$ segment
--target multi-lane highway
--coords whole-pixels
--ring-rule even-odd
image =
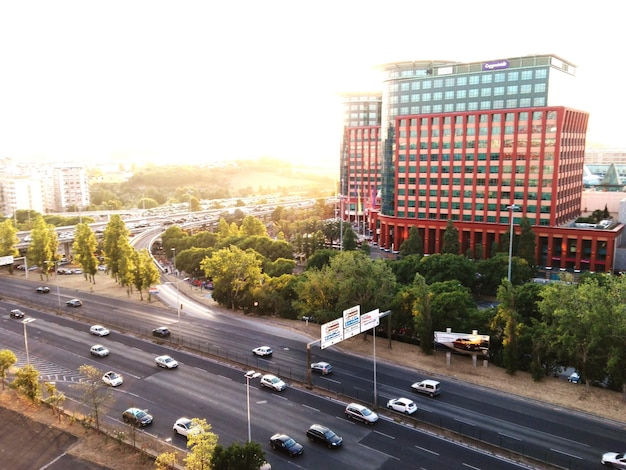
[[[268,437],[275,432],[287,432],[306,446],[304,455],[292,462],[302,468],[433,468],[519,468],[516,464],[422,431],[424,422],[572,469],[600,468],[599,459],[603,451],[622,448],[626,433],[621,425],[505,395],[479,387],[441,378],[444,393],[437,399],[412,395],[410,383],[425,377],[413,370],[382,364],[377,365],[377,404],[383,407],[388,398],[399,396],[413,397],[419,407],[414,419],[384,412],[385,417],[372,428],[346,420],[343,413],[346,400],[354,400],[367,404],[373,401],[373,379],[371,359],[342,354],[332,348],[322,351],[314,347],[313,359],[331,361],[336,371],[327,378],[315,376],[315,384],[330,391],[335,399],[322,398],[297,385],[306,375],[305,337],[268,326],[264,327],[205,309],[187,317],[181,325],[181,338],[184,345],[228,357],[228,365],[176,349],[177,335],[176,312],[81,293],[84,306],[71,311],[91,318],[83,323],[52,313],[58,306],[56,291],[44,296],[34,294],[35,283],[0,276],[0,291],[4,294],[0,304],[0,348],[13,349],[24,362],[23,324],[9,317],[8,311],[17,305],[36,320],[27,326],[31,361],[62,388],[78,379],[77,368],[84,363],[118,371],[125,376],[125,383],[114,392],[115,399],[107,413],[108,419],[119,421],[123,410],[130,406],[148,408],[156,420],[147,431],[163,439],[174,437],[170,426],[181,416],[206,418],[224,445],[247,438],[245,371],[250,368],[276,373],[292,385],[283,393],[261,390],[253,379],[250,388],[252,439],[262,443],[274,468],[286,468],[287,459],[269,448]],[[344,437],[344,448],[334,452],[306,441],[305,430],[314,422],[327,425]],[[171,343],[158,344],[149,337],[150,329],[160,325],[170,326],[174,333]],[[162,370],[154,365],[154,356],[169,353],[182,364],[177,370]],[[96,322],[103,323],[112,330],[111,336],[100,339],[89,335],[89,325]],[[271,345],[275,352],[270,361],[253,357],[250,349],[263,344]],[[89,347],[99,341],[112,351],[109,357],[98,359],[90,356]],[[75,294],[61,290],[61,305]],[[184,447],[182,439],[174,438],[174,442]]]

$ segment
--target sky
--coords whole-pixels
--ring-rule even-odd
[[[119,161],[162,164],[255,159],[265,156],[307,164],[338,167],[341,132],[340,92],[382,90],[382,77],[375,67],[388,62],[418,60],[484,61],[536,54],[555,54],[577,65],[578,102],[562,104],[589,112],[588,142],[626,149],[626,133],[621,128],[626,93],[621,92],[626,74],[626,64],[621,55],[623,21],[615,3],[601,2],[527,0],[523,2],[444,0],[429,2],[417,0],[239,1],[85,0],[0,0],[0,157],[23,161],[81,161],[88,163]]]

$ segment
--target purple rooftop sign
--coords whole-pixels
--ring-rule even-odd
[[[507,60],[503,60],[499,61],[483,63],[482,68],[482,70],[486,71],[487,70],[491,70],[504,69],[509,67],[509,61]]]

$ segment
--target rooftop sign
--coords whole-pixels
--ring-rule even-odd
[[[507,60],[503,60],[499,61],[483,63],[482,68],[483,71],[485,71],[503,69],[509,68],[509,61]]]

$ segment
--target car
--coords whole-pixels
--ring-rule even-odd
[[[572,383],[577,384],[581,383],[581,379],[580,375],[576,372],[574,372],[568,376],[568,382]]]
[[[76,308],[82,306],[82,302],[78,299],[71,299],[66,302],[66,305],[70,307]]]
[[[143,410],[132,407],[134,408],[129,408],[123,412],[122,417],[124,422],[143,427],[148,425],[153,422],[153,417],[147,413],[147,410]]]
[[[21,310],[17,309],[12,309],[10,312],[10,318],[16,318],[14,319],[24,318],[25,314]]]
[[[407,414],[413,414],[417,409],[416,404],[411,400],[406,398],[400,397],[402,398],[398,398],[390,399],[387,403],[387,408],[396,411],[401,412]]]
[[[39,286],[41,287],[37,287],[36,290],[37,293],[45,294],[50,292],[50,288],[46,286]]]
[[[316,362],[311,364],[311,369],[312,371],[321,373],[322,375],[326,375],[331,373],[333,369],[331,365],[327,362]]]
[[[171,333],[168,328],[164,327],[159,327],[157,328],[152,330],[152,335],[157,337],[164,338],[168,337],[172,334]]]
[[[272,349],[268,346],[263,346],[255,348],[251,351],[256,355],[262,357],[271,356],[273,353]]]
[[[481,351],[480,341],[477,341],[471,338],[458,338],[453,341],[453,346],[457,349],[468,351]]]
[[[178,362],[176,361],[171,357],[167,355],[163,355],[155,358],[155,361],[158,366],[161,367],[169,369],[175,368],[178,366]]]
[[[425,380],[418,382],[416,382],[411,385],[412,390],[419,393],[426,394],[432,397],[438,396],[441,392],[441,387],[440,382],[433,380],[427,379],[429,380]]]
[[[104,383],[113,387],[117,387],[123,383],[123,377],[119,374],[113,371],[108,371],[102,376],[102,380]]]
[[[202,428],[196,424],[190,419],[185,417],[181,417],[175,422],[173,426],[173,430],[178,434],[186,437],[202,432]]]
[[[608,452],[603,454],[601,461],[602,464],[609,467],[621,469],[626,469],[626,453]]]
[[[270,374],[266,374],[261,377],[260,383],[261,387],[271,388],[276,391],[283,391],[287,387],[284,381],[274,375]]]
[[[78,268],[74,269],[73,269],[72,273],[75,274],[83,274],[83,273],[82,269]]]
[[[368,424],[373,424],[378,421],[378,415],[365,406],[355,403],[351,403],[346,406],[345,415],[349,418]]]
[[[272,449],[277,450],[277,449],[287,453],[288,455],[292,457],[300,455],[303,453],[303,446],[287,435],[278,433],[271,436],[270,441],[270,445]]]
[[[343,439],[330,429],[328,427],[318,424],[314,424],[309,427],[306,434],[310,441],[315,442],[315,441],[320,442],[324,444],[329,448],[337,448],[342,446]]]
[[[90,329],[90,334],[102,337],[102,336],[106,336],[110,334],[110,331],[106,328],[100,325],[92,325]]]
[[[91,354],[95,356],[102,357],[108,356],[110,352],[107,348],[102,345],[96,344],[98,345],[93,345],[90,350]]]
[[[107,271],[107,265],[98,265],[97,268],[98,271]]]

